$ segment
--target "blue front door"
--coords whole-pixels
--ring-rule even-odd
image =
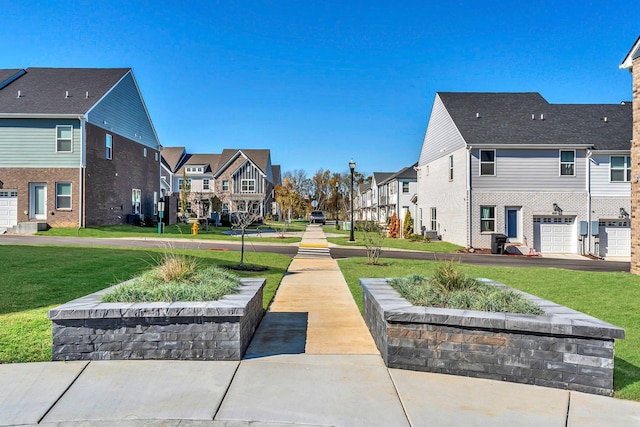
[[[517,228],[518,220],[518,209],[507,209],[507,237],[512,238],[518,238],[518,226]]]

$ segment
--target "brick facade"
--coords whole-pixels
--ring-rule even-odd
[[[132,189],[141,189],[141,214],[150,217],[154,216],[154,193],[160,194],[160,169],[159,152],[146,146],[147,156],[144,155],[145,146],[136,142],[87,123],[86,128],[86,191],[85,196],[86,226],[93,226],[123,223],[127,221],[127,215],[132,213]],[[107,132],[113,136],[113,152],[111,160],[106,159],[105,140]]]
[[[46,221],[50,226],[59,227],[70,227],[77,226],[79,217],[79,169],[67,168],[0,168],[0,179],[3,183],[4,189],[18,190],[18,222]],[[38,220],[30,217],[29,209],[30,191],[30,183],[46,183],[46,219]],[[72,183],[72,209],[56,209],[56,184],[59,182]]]
[[[637,178],[640,174],[640,58],[633,60],[633,137],[631,147],[631,156],[632,160],[631,175],[631,263],[630,271],[634,274],[640,274],[640,183]]]

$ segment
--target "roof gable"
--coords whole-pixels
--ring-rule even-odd
[[[619,68],[632,70],[633,66],[633,60],[640,57],[640,37],[638,37],[633,45],[623,60],[619,67]]]
[[[218,167],[215,176],[219,176],[225,170],[240,156],[242,156],[250,160],[260,171],[263,175],[267,176],[267,172],[270,168],[270,150],[266,149],[224,149],[220,156]]]

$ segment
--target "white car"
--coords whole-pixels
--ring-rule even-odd
[[[318,210],[315,210],[310,213],[309,218],[310,223],[320,223],[324,225],[325,225],[326,221],[326,220],[325,216],[323,212]]]

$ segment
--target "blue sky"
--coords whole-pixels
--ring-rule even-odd
[[[440,91],[538,91],[551,103],[615,103],[632,98],[630,73],[617,68],[639,34],[640,1],[635,0],[613,1],[449,1],[436,5],[429,1],[189,1],[2,1],[0,68],[53,67],[132,67],[163,146],[183,145],[192,153],[214,153],[226,148],[270,148],[273,162],[286,170],[305,169],[310,176],[318,169],[345,172],[352,157],[360,172],[396,171],[417,161],[435,92]]]

